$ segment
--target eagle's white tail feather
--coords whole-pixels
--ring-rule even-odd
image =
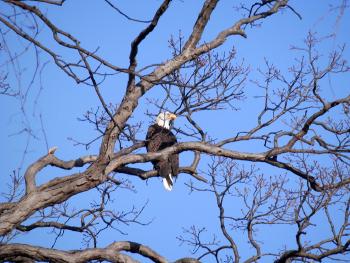
[[[163,178],[163,184],[166,190],[171,191],[172,189],[173,179],[171,174],[169,174],[169,176],[171,183],[169,184],[168,180],[165,178]]]

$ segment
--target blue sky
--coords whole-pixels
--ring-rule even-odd
[[[41,64],[48,62],[42,70],[41,78],[36,78],[24,106],[26,117],[20,111],[20,101],[10,97],[0,96],[0,106],[3,114],[0,120],[0,164],[3,182],[0,186],[0,192],[6,192],[6,184],[12,171],[21,166],[20,173],[24,173],[26,167],[47,152],[45,136],[49,147],[58,146],[57,156],[66,160],[84,155],[97,153],[99,144],[95,143],[87,151],[84,147],[76,146],[67,138],[72,138],[82,141],[90,141],[96,134],[91,126],[77,120],[89,109],[96,109],[100,104],[92,88],[82,84],[78,85],[59,70],[49,57],[41,52],[40,57]],[[216,233],[219,225],[214,197],[204,193],[190,193],[185,185],[191,178],[187,175],[181,175],[177,181],[173,192],[169,193],[162,188],[161,180],[157,178],[146,182],[133,178],[129,178],[135,186],[136,193],[121,189],[113,194],[112,208],[117,210],[130,209],[133,204],[139,207],[147,203],[146,209],[141,218],[144,222],[153,221],[149,226],[133,225],[119,225],[120,229],[129,235],[123,235],[116,231],[104,232],[101,236],[99,246],[105,246],[114,241],[123,240],[131,240],[145,244],[171,260],[189,255],[190,248],[185,245],[180,246],[176,236],[181,235],[184,227],[188,228],[192,225],[206,227],[208,236]],[[329,12],[329,2],[337,3],[341,1],[292,1],[292,5],[302,16],[302,21],[289,10],[265,20],[260,27],[246,29],[247,39],[232,36],[218,51],[227,52],[233,46],[237,52],[237,61],[243,61],[251,70],[250,80],[258,78],[257,69],[262,68],[266,57],[285,73],[294,62],[299,53],[290,50],[291,45],[300,46],[310,30],[324,36],[335,32],[336,36],[323,43],[320,49],[325,58],[332,49],[343,43],[349,44],[348,30],[350,19],[348,12],[337,22],[337,12]],[[118,66],[127,67],[130,43],[145,25],[128,21],[101,1],[68,0],[63,7],[42,8],[47,10],[48,17],[60,27],[81,40],[81,45],[92,50],[99,47],[98,54]],[[185,1],[175,0],[167,12],[161,19],[159,26],[140,46],[138,60],[139,67],[162,62],[172,57],[167,42],[171,36],[178,36],[179,32],[186,37],[192,28],[201,5],[201,1]],[[238,112],[227,110],[222,113],[213,112],[197,114],[196,120],[203,125],[212,137],[222,139],[237,131],[250,128],[256,121],[254,115],[259,109],[259,102],[252,97],[261,93],[250,81],[246,86],[248,97],[246,101],[236,103],[242,110]],[[222,1],[213,14],[203,38],[203,42],[208,41],[223,29],[232,24],[239,16],[233,5],[233,1]],[[19,83],[14,77],[13,66],[2,66],[1,72],[10,72],[9,77],[10,85],[24,93],[33,75],[34,54],[32,49],[19,60],[23,73]],[[140,19],[150,19],[161,1],[114,1],[121,10],[133,17]],[[101,86],[101,91],[107,103],[118,103],[124,93],[127,77],[122,75],[117,75],[106,80]],[[142,131],[139,135],[141,140],[144,136],[151,119],[145,115],[146,110],[155,111],[143,97],[131,121],[142,121]],[[26,234],[15,240],[19,242],[32,243],[44,246],[53,241],[53,237],[43,238],[50,231],[44,230]],[[331,78],[325,92],[331,96],[336,97],[349,91],[348,85],[339,85],[349,80],[348,76],[343,78]],[[81,247],[79,234],[68,234],[57,241],[57,248],[68,249]],[[92,190],[73,198],[72,204],[76,207],[86,206],[98,198],[96,191]],[[54,45],[47,30],[43,28],[39,38],[67,58],[72,58],[74,53]],[[42,183],[55,177],[71,173],[71,171],[62,171],[52,168],[47,168],[38,175],[38,182]],[[18,50],[25,45],[24,41],[10,35],[8,45]],[[29,137],[24,133],[18,133],[25,127],[31,127],[36,138]],[[255,146],[236,145],[238,150],[255,152]],[[181,164],[190,163],[191,154],[181,154]],[[266,168],[265,175],[279,174],[279,170]],[[200,168],[205,171],[207,158],[203,158]],[[161,96],[159,90],[153,90],[151,96]],[[185,121],[180,118],[175,125],[181,126]],[[261,230],[262,236],[269,235],[269,230]],[[343,56],[349,60],[349,52],[347,48]],[[242,251],[242,256],[249,255],[249,249]],[[235,209],[236,204],[229,204],[231,209]],[[272,234],[278,236],[278,230]],[[23,155],[27,145],[27,153]],[[242,239],[237,243],[245,243]]]

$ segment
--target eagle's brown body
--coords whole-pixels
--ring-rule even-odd
[[[157,124],[154,124],[149,127],[146,137],[146,147],[148,152],[157,152],[163,149],[171,146],[178,142],[175,136],[169,129],[162,127]],[[178,176],[179,168],[179,154],[171,154],[167,159],[163,160],[157,160],[151,161],[160,176],[165,178],[171,188],[173,184],[172,177]]]

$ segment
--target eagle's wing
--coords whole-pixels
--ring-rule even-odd
[[[172,172],[172,176],[177,176],[179,172],[179,156],[177,153],[169,156],[169,160],[171,167]],[[177,140],[174,134],[170,131],[167,132],[169,133],[168,140],[169,145],[165,146],[168,147],[177,143]]]
[[[174,154],[170,156],[169,159],[171,166],[172,174],[174,177],[178,175],[179,171],[179,156],[178,154]]]
[[[157,152],[159,149],[162,142],[159,131],[158,133],[157,130],[157,128],[153,125],[149,127],[146,137],[146,148],[148,152]]]
[[[162,129],[153,125],[149,127],[146,137],[146,145],[147,151],[152,152],[156,152],[165,148],[171,146],[177,142],[177,140],[174,134],[170,131],[166,129]]]
[[[156,152],[173,145],[178,142],[175,136],[171,131],[166,129],[160,128],[156,125],[153,125],[149,127],[146,137],[146,147],[148,152]],[[169,156],[168,160],[156,160],[152,161],[153,164],[158,173],[163,179],[163,183],[165,188],[170,191],[173,185],[173,177],[178,176],[179,166],[179,154],[173,154]]]

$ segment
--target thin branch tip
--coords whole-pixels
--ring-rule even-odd
[[[55,152],[58,148],[57,146],[53,146],[55,147],[51,147],[48,151],[48,155],[54,154]]]

